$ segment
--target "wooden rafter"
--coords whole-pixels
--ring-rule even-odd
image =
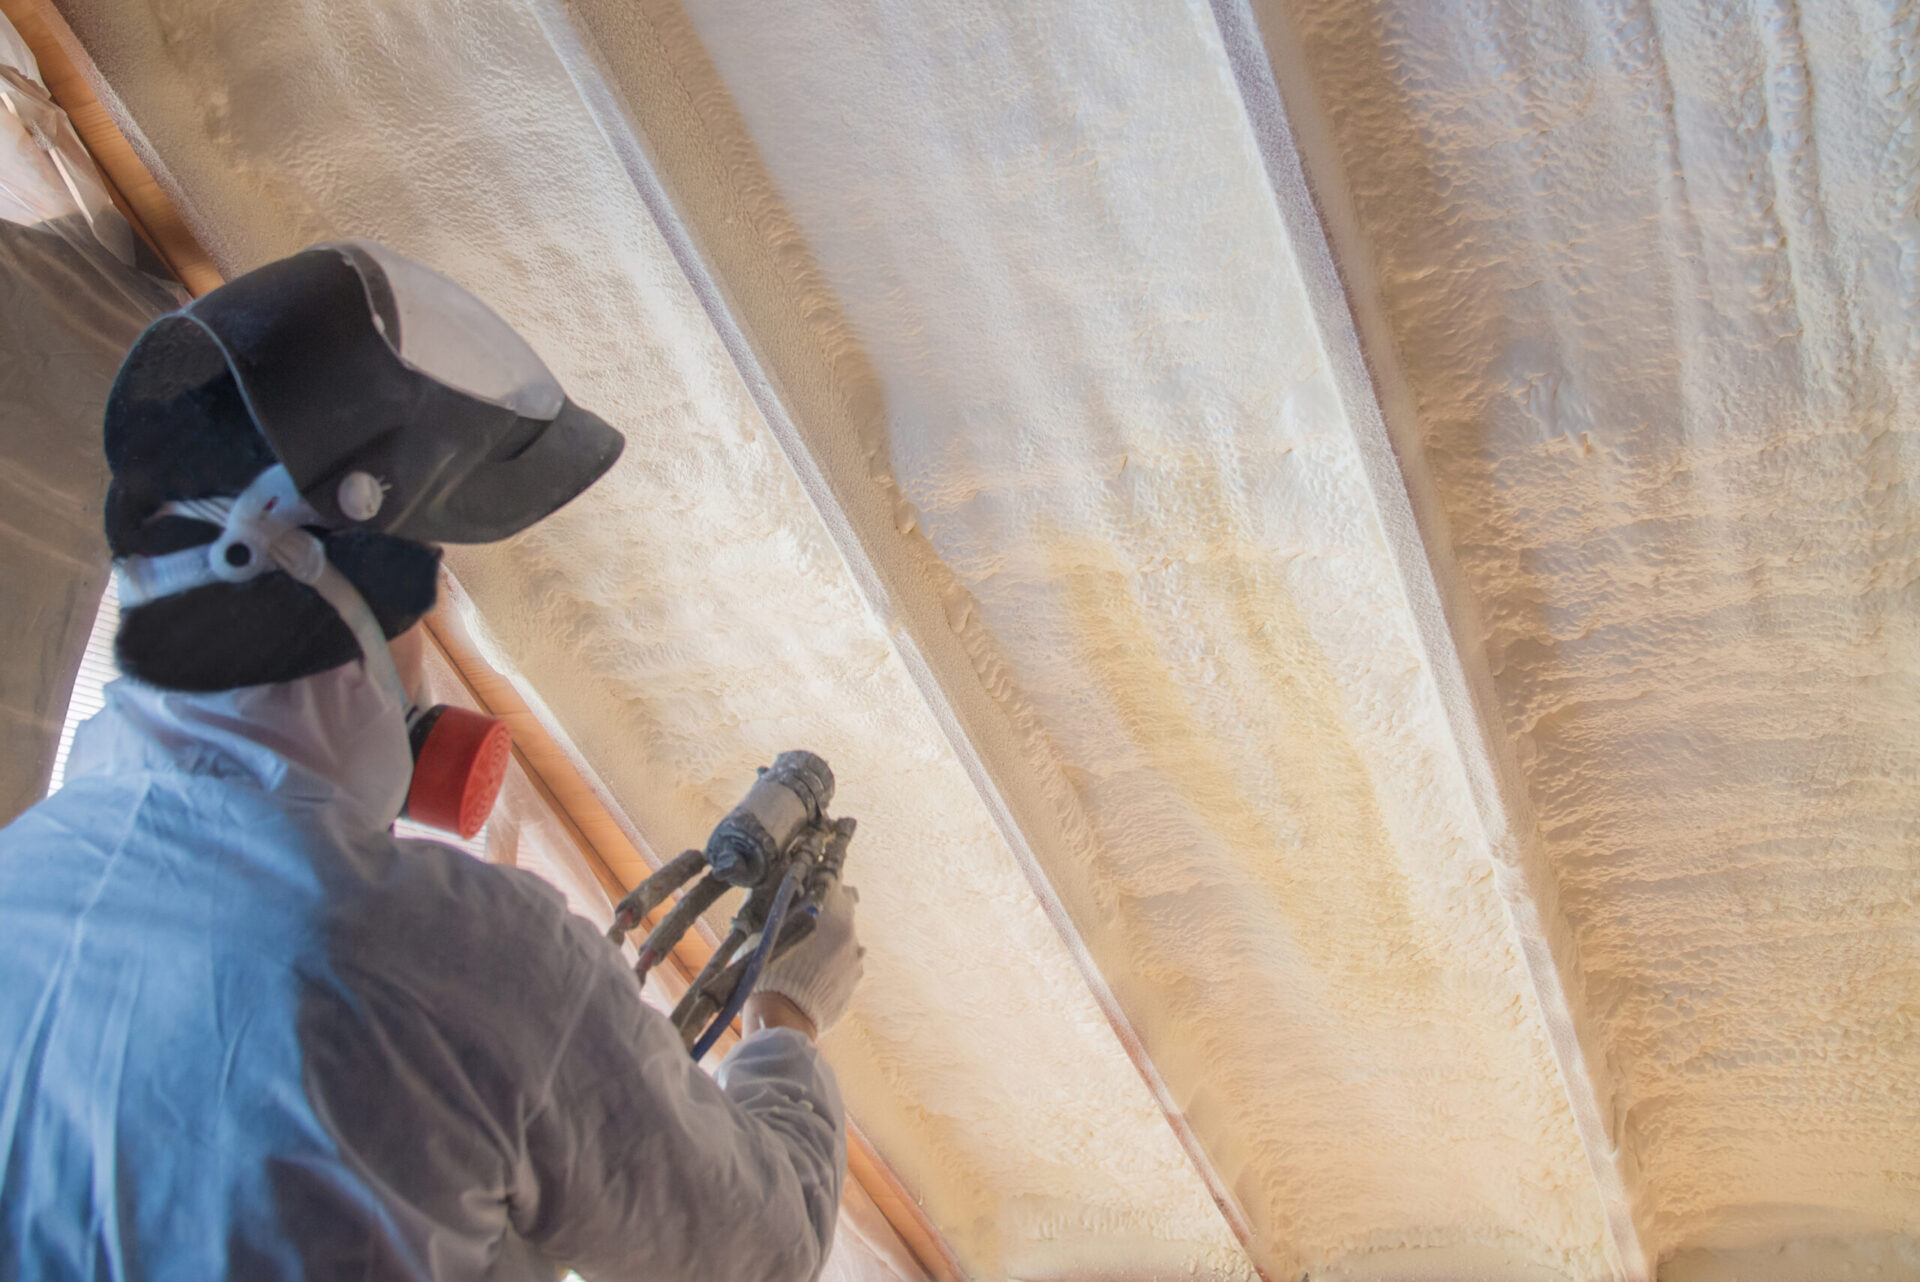
[[[47,0],[0,0],[0,10],[31,49],[53,99],[67,113],[103,175],[117,209],[196,297],[222,284],[224,277],[94,90],[99,76],[71,28]],[[444,595],[441,606],[427,622],[428,637],[458,675],[478,707],[510,724],[516,761],[610,898],[616,900],[653,869],[652,859],[518,688],[478,654]],[[965,1274],[952,1251],[911,1194],[851,1119],[847,1127],[848,1173],[932,1282],[958,1282]],[[698,931],[690,931],[657,974],[670,996],[678,998],[711,955],[714,944]],[[740,1039],[737,1020],[716,1047],[723,1053]]]

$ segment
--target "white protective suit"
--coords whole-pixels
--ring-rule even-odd
[[[842,1108],[832,1073],[801,1034],[772,1029],[745,1039],[711,1080],[690,1061],[668,1021],[646,1007],[620,954],[537,878],[389,834],[411,771],[401,712],[357,663],[300,681],[206,696],[165,692],[122,679],[77,737],[66,786],[0,835],[0,1278],[453,1279],[552,1276],[561,1261],[592,1277],[806,1282],[821,1270],[835,1220],[845,1162]]]

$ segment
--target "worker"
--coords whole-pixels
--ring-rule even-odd
[[[243,276],[149,327],[126,357],[109,398],[104,437],[112,478],[105,519],[123,599],[116,651],[125,675],[76,737],[65,786],[0,833],[0,1279],[488,1279],[556,1276],[806,1282],[824,1265],[846,1163],[842,1101],[811,1039],[842,1015],[860,974],[850,892],[835,888],[808,940],[772,965],[744,1014],[748,1033],[710,1078],[691,1060],[666,1018],[648,1008],[621,953],[538,878],[391,832],[410,785],[407,657],[435,594],[439,541],[488,542],[515,534],[574,498],[615,462],[622,438],[569,400],[533,351],[479,301],[439,275],[376,244],[323,244]]]

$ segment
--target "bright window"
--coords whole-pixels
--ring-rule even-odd
[[[103,687],[119,675],[113,654],[113,644],[120,616],[114,581],[109,577],[84,652],[59,740],[48,789],[49,794],[60,789],[77,726],[103,708]]]

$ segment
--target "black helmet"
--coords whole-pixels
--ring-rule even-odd
[[[620,455],[624,439],[601,419],[573,404],[532,348],[478,299],[430,269],[369,241],[322,244],[242,276],[151,325],[128,352],[108,399],[104,442],[113,477],[106,513],[107,535],[129,594],[118,646],[123,666],[135,676],[174,689],[219,689],[295,678],[348,662],[365,649],[313,584],[268,561],[270,537],[223,522],[238,495],[274,491],[360,596],[390,638],[432,607],[438,553],[427,543],[482,543],[509,537],[556,510],[600,477]],[[205,558],[180,555],[211,543]]]

